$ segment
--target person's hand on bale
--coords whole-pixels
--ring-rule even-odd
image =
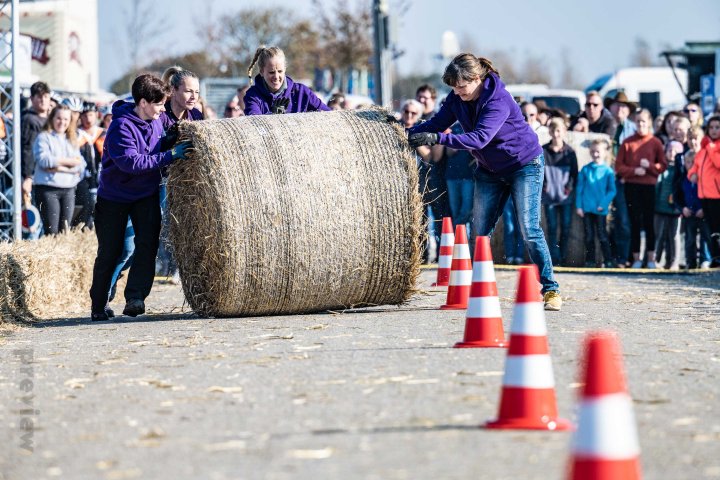
[[[423,146],[432,146],[438,143],[439,137],[437,133],[430,133],[425,132],[419,133],[411,134],[408,139],[411,148],[417,148]]]
[[[174,146],[171,151],[173,160],[182,159],[186,158],[187,151],[192,145],[190,141],[184,141]]]
[[[180,122],[178,122],[169,127],[165,134],[160,140],[161,146],[160,151],[166,151],[172,148],[177,142],[179,134],[178,126]]]
[[[285,114],[288,107],[290,99],[286,97],[277,97],[273,102],[271,106],[271,110],[272,114]]]

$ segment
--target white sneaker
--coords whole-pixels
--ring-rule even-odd
[[[702,270],[709,270],[710,268],[710,263],[709,261],[705,261],[701,263],[700,268]]]
[[[633,262],[631,268],[635,269],[639,269],[642,268],[642,262],[638,260],[638,261]]]
[[[653,261],[649,261],[646,268],[649,269],[657,269],[657,264]]]

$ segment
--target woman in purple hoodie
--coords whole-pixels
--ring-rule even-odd
[[[135,231],[135,253],[124,294],[126,303],[123,314],[135,317],[145,312],[144,300],[149,295],[154,277],[155,259],[159,244],[160,220],[159,186],[161,178],[161,169],[169,165],[178,158],[184,158],[190,142],[177,143],[170,151],[162,151],[160,143],[164,128],[159,118],[170,90],[161,79],[149,74],[137,76],[132,86],[133,103],[118,101],[112,107],[113,119],[105,137],[95,214],[95,230],[98,241],[98,251],[94,266],[91,290],[91,320],[96,321],[109,319],[106,307],[113,274],[117,261],[123,250],[126,226],[130,217]]]
[[[476,161],[473,215],[473,237],[491,235],[508,199],[512,197],[524,240],[532,261],[538,266],[546,310],[560,310],[562,304],[558,284],[554,279],[552,261],[540,223],[540,210],[544,171],[544,156],[536,134],[524,120],[520,108],[506,89],[497,71],[489,60],[466,53],[456,56],[446,68],[442,79],[452,90],[438,112],[431,119],[409,130],[409,142],[411,147],[440,144],[456,150],[469,150]],[[444,133],[455,121],[459,121],[465,134]]]
[[[256,62],[261,72],[256,76],[254,84],[246,93],[244,99],[245,107],[244,111],[245,115],[279,114],[330,110],[312,91],[309,87],[295,82],[285,74],[285,54],[279,47],[259,47],[247,72],[250,79]]]

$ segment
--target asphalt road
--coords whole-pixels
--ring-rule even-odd
[[[487,431],[477,426],[496,415],[505,353],[503,349],[452,349],[463,333],[464,312],[436,310],[444,301],[443,291],[421,293],[404,307],[387,307],[347,313],[237,319],[200,319],[181,312],[182,296],[179,287],[157,284],[147,304],[158,313],[134,319],[119,317],[111,323],[92,324],[85,318],[56,321],[20,329],[0,339],[0,479],[457,479],[562,479],[568,459],[570,432]],[[619,333],[638,426],[645,479],[720,479],[720,273],[693,275],[588,275],[558,274],[566,301],[563,310],[546,314],[560,415],[574,421],[581,339],[590,330],[609,329]],[[515,272],[497,272],[505,327],[509,331],[515,284]],[[435,272],[425,271],[422,276],[427,287]]]

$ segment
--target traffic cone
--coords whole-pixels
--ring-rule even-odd
[[[508,344],[505,340],[497,288],[489,236],[477,236],[475,247],[471,290],[466,317],[465,331],[463,341],[455,344],[455,348],[501,347],[506,348]]]
[[[578,428],[574,435],[572,445],[572,456],[568,478],[588,480],[635,480],[641,478],[639,455],[640,451],[631,397],[627,393],[619,345],[616,336],[607,332],[598,332],[588,335],[585,341],[584,382],[578,415]]]
[[[567,420],[558,418],[552,365],[549,353],[543,301],[537,280],[536,266],[520,266],[516,300],[511,327],[509,351],[507,355],[498,418],[485,424],[486,428],[503,429],[565,430],[573,428]]]
[[[442,309],[465,309],[468,305],[468,301],[472,279],[472,264],[467,239],[465,225],[457,225],[453,250],[453,254],[446,304],[440,307]]]
[[[435,287],[440,286],[448,286],[449,282],[455,237],[452,228],[452,219],[449,217],[443,217],[441,238],[438,257],[437,279],[431,286]]]

